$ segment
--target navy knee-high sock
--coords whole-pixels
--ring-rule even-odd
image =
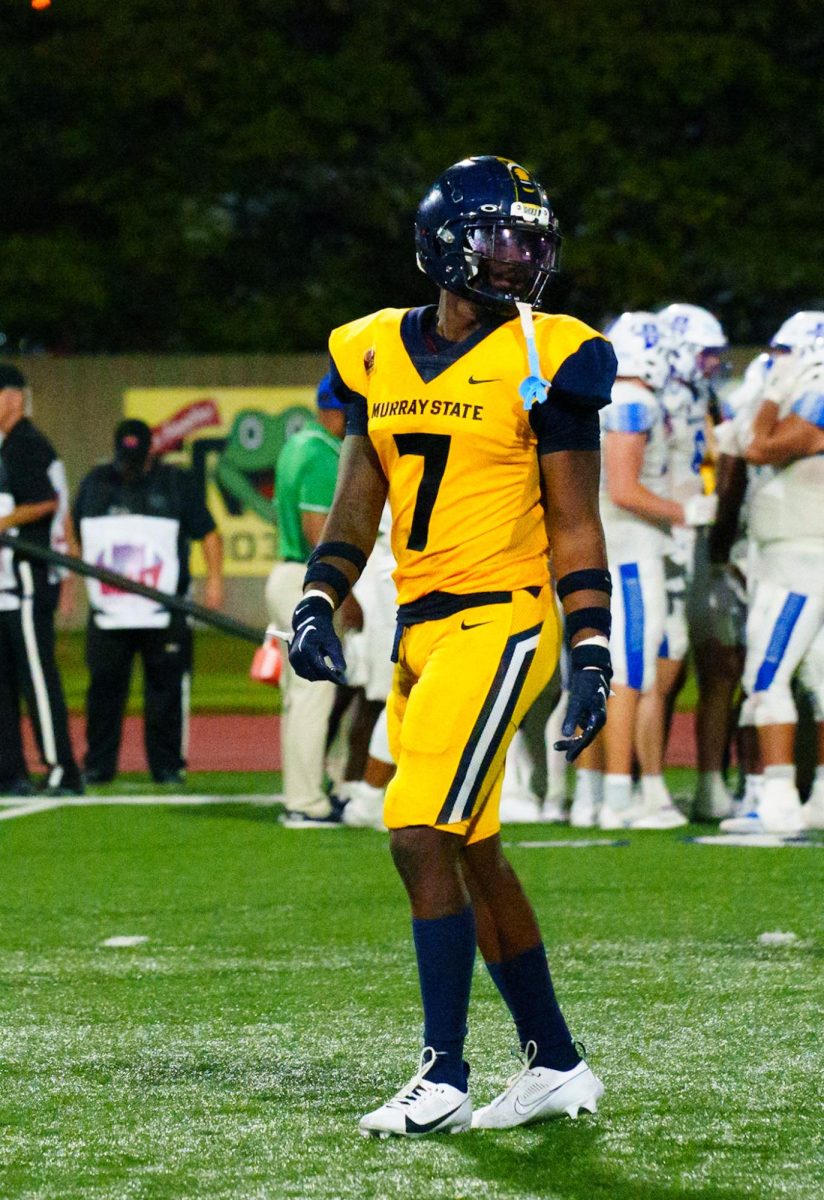
[[[426,1077],[433,1082],[447,1083],[462,1090],[466,1089],[467,1069],[463,1061],[463,1046],[467,1031],[467,1016],[476,942],[475,920],[471,905],[456,914],[434,919],[413,919],[413,928],[424,1014],[424,1041],[439,1055]]]
[[[530,1040],[535,1043],[537,1050],[533,1065],[564,1071],[571,1070],[581,1059],[575,1048],[567,1025],[556,999],[543,943],[538,945],[507,961],[487,964],[488,971],[507,1005],[515,1023],[522,1050]]]

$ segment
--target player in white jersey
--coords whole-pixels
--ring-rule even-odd
[[[618,357],[618,377],[612,391],[611,404],[601,412],[604,462],[600,504],[612,583],[612,636],[613,674],[608,723],[597,743],[581,756],[571,817],[574,825],[592,824],[602,781],[603,791],[598,820],[602,828],[669,828],[686,822],[672,804],[661,774],[641,778],[641,800],[633,804],[631,790],[635,715],[639,696],[653,685],[666,608],[664,566],[665,534],[673,524],[706,519],[707,497],[695,496],[684,505],[668,497],[666,437],[663,412],[657,395],[670,369],[661,328],[653,313],[627,311],[605,330]]]
[[[747,627],[747,653],[744,681],[764,767],[763,791],[754,815],[721,823],[726,832],[756,831],[795,833],[824,823],[824,795],[816,793],[805,811],[795,785],[794,745],[797,714],[790,686],[794,673],[824,633],[824,340],[812,345],[793,350],[768,373],[763,402],[754,419],[746,457],[749,462],[768,468],[749,502],[750,537],[755,550],[755,586]],[[824,709],[824,676],[818,672],[811,681],[819,715]],[[819,724],[819,747],[824,746],[824,726]]]
[[[715,430],[717,448],[716,479],[719,504],[717,521],[710,534],[709,545],[713,573],[708,608],[726,613],[727,628],[736,629],[742,673],[744,665],[746,613],[737,602],[729,603],[729,591],[738,591],[739,583],[753,591],[755,584],[755,544],[747,539],[747,512],[759,489],[774,476],[774,467],[764,464],[746,463],[744,456],[753,436],[753,422],[763,400],[770,373],[776,361],[792,350],[812,346],[824,333],[824,312],[805,311],[794,314],[784,322],[769,343],[769,351],[760,353],[747,367],[741,384],[724,401],[724,420]],[[757,811],[762,781],[752,701],[746,697],[740,711],[737,749],[745,786],[733,818]],[[824,664],[819,667],[824,641],[822,637],[810,651],[802,665],[801,682],[824,676]],[[726,594],[715,585],[719,577],[726,579]],[[818,772],[822,777],[816,785],[819,792],[824,792],[824,772]],[[807,687],[816,708],[815,687]],[[824,805],[824,794],[817,802]]]
[[[638,752],[642,770],[655,774],[662,769],[668,711],[685,675],[684,664],[692,631],[700,689],[696,726],[699,758],[699,776],[692,811],[697,818],[725,815],[731,804],[721,773],[727,742],[725,718],[735,684],[730,682],[723,644],[701,636],[711,623],[703,601],[708,591],[706,537],[694,528],[674,527],[665,558],[668,609],[655,688],[644,696],[638,718]],[[669,431],[669,467],[672,498],[682,504],[705,494],[702,468],[707,458],[711,408],[716,400],[713,383],[721,368],[727,337],[717,319],[703,307],[675,302],[656,314],[669,340],[671,370],[662,395]]]

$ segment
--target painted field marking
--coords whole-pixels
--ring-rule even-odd
[[[240,804],[267,807],[283,804],[282,795],[248,794],[216,795],[197,795],[164,794],[159,795],[85,796],[48,799],[34,799],[0,811],[0,821],[33,815],[43,811],[66,807],[139,806],[197,806],[231,804]]]
[[[753,834],[724,834],[681,838],[685,842],[699,845],[718,846],[741,848],[776,848],[787,847],[824,848],[824,841],[810,839],[803,835],[797,836],[783,836],[776,834]]]
[[[102,947],[113,948],[124,948],[137,946],[147,943],[150,939],[145,935],[115,935],[104,940],[101,944]]]
[[[14,806],[0,810],[0,820],[8,820],[31,815],[40,812],[61,807],[63,803],[63,799],[54,799],[52,800],[35,800],[24,803],[18,803]]]
[[[573,848],[577,849],[595,847],[622,847],[630,845],[629,839],[612,839],[602,838],[582,839],[566,839],[531,841],[503,842],[504,846],[511,848],[540,849],[549,848]]]

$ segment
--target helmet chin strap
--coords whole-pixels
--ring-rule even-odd
[[[523,400],[524,409],[529,411],[534,403],[540,403],[546,400],[551,383],[542,377],[540,371],[540,362],[536,344],[532,306],[526,302],[516,301],[517,307],[526,344],[529,375],[519,384],[519,393]]]

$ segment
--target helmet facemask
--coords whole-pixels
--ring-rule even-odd
[[[560,239],[555,229],[518,223],[468,223],[463,230],[463,272],[464,294],[481,302],[510,309],[518,300],[536,306],[550,277],[557,268]]]

